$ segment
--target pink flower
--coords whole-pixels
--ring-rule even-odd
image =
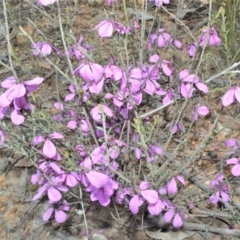
[[[113,113],[111,109],[104,105],[98,104],[100,105],[95,106],[91,111],[91,113],[90,111],[91,115],[95,121],[100,122],[102,119],[102,114],[106,114],[107,116],[111,118],[112,116],[113,118]]]
[[[193,43],[189,46],[189,50],[188,53],[189,51],[189,56],[192,57],[196,55],[197,47],[197,43]]]
[[[102,187],[98,188],[97,188],[92,185],[88,186],[86,190],[86,191],[91,192],[90,199],[91,197],[91,201],[99,201],[99,202],[102,206],[106,206],[110,204],[111,200],[111,196],[113,195],[114,191],[118,189],[118,183],[109,178],[107,182]]]
[[[63,171],[62,170],[58,177],[56,177],[56,181],[63,182],[61,183],[65,184],[70,187],[74,187],[79,183],[78,181],[78,177],[76,173],[75,172],[71,172],[67,173]]]
[[[173,218],[173,226],[176,228],[180,228],[183,224],[183,220],[181,219],[186,219],[187,216],[181,211],[174,208],[170,208],[164,215],[164,219],[166,222],[170,222]]]
[[[175,39],[173,39],[172,43],[173,41],[173,43],[176,48],[181,49],[182,48],[182,44],[179,40]]]
[[[240,176],[240,160],[237,158],[231,158],[227,160],[226,161],[227,165],[232,164],[234,165],[231,170],[231,171],[234,177],[235,176]]]
[[[71,93],[67,95],[66,94],[64,101],[67,102],[73,99],[76,95],[76,90],[74,85],[72,84],[70,84],[69,89]]]
[[[52,46],[48,43],[44,43],[39,42],[35,43],[33,46],[32,44],[33,54],[35,56],[44,57],[50,55],[52,51]]]
[[[106,99],[113,99],[113,104],[118,107],[121,107],[124,103],[123,104],[124,96],[124,92],[120,90],[114,95],[113,95],[109,93],[108,92],[105,96]]]
[[[109,6],[114,3],[118,3],[118,0],[107,0],[107,5]]]
[[[161,60],[161,64],[160,62],[162,68],[165,75],[169,77],[171,76],[174,70],[173,66],[171,62],[166,60]]]
[[[118,32],[123,35],[125,34],[129,34],[130,33],[132,29],[130,27],[126,27],[122,24],[118,22],[114,22],[114,26],[117,32]]]
[[[236,139],[228,139],[227,141],[226,139],[225,145],[228,147],[233,147],[234,150],[237,150],[240,146],[239,141]]]
[[[240,104],[240,87],[236,86],[231,87],[227,92],[226,92],[222,98],[222,105],[225,107],[230,105],[236,101],[237,100]]]
[[[156,40],[157,42],[157,44],[159,48],[161,48],[165,47],[170,43],[171,39],[171,38],[170,34],[166,33],[164,28],[160,28],[162,29],[157,30],[157,32],[153,34],[150,35],[150,45],[153,45]]]
[[[75,76],[77,74],[78,74],[87,82],[93,82],[97,83],[102,79],[104,71],[104,69],[101,65],[94,63],[88,62],[90,63],[81,63],[74,71]]]
[[[38,3],[40,5],[47,6],[47,5],[55,3],[57,0],[38,0],[37,4]]]
[[[211,179],[210,185],[213,190],[214,192],[215,190],[215,195],[213,195],[210,197],[210,201],[214,204],[216,204],[219,200],[221,195],[223,201],[226,202],[230,201],[229,200],[229,190],[228,185],[223,182],[224,176],[225,175],[221,174],[222,173],[218,174],[216,179],[212,180]],[[231,159],[228,160],[230,160],[229,162],[232,162]],[[228,163],[230,164],[232,163]]]
[[[115,80],[113,81],[118,81],[122,78],[123,74],[123,70],[119,67],[114,65],[108,64],[110,65],[105,66],[104,69],[105,78],[109,78]]]
[[[213,28],[215,27],[209,27],[211,28],[206,27],[203,31],[203,34],[200,39],[200,44],[198,45],[203,46],[208,43],[207,42],[208,40],[209,45],[212,46],[219,46],[221,43],[221,39],[219,38],[217,33],[215,29]]]
[[[144,203],[145,199],[149,204],[155,204],[159,201],[158,194],[155,190],[148,190],[150,183],[148,182],[141,182],[137,191],[138,193],[133,195],[133,196],[129,203],[129,207],[131,211],[133,214],[137,214],[139,210],[139,207]],[[154,206],[151,205],[150,209]]]
[[[200,104],[197,104],[192,112],[193,119],[196,121],[198,120],[198,114],[203,116],[207,116],[205,115],[209,114],[209,109],[205,106],[200,106]]]
[[[156,7],[160,7],[164,4],[169,4],[170,2],[170,0],[149,0],[149,2],[154,2],[156,6]]]
[[[178,124],[169,123],[165,126],[168,128],[169,128],[171,133],[174,134],[178,132],[178,131],[181,132],[182,131],[183,133],[185,129],[184,128],[183,124],[180,122],[176,123]]]
[[[184,177],[180,175],[177,176],[173,178],[167,183],[166,188],[168,193],[171,194],[176,194],[178,190],[177,188],[177,184],[176,179],[182,183],[184,185],[186,184],[185,181]]]
[[[51,207],[43,214],[43,220],[44,222],[48,221],[53,213],[54,211],[54,214],[56,222],[61,223],[65,222],[67,218],[65,211],[69,211],[70,209],[69,203],[65,200],[64,200],[62,204],[54,204],[53,202],[49,201],[49,203]]]
[[[53,158],[57,155],[57,151],[55,146],[52,141],[47,138],[45,140],[45,137],[40,135],[37,136],[35,136],[32,145],[33,143],[33,147],[34,146],[44,141],[45,141],[44,145],[42,150],[44,155],[51,159],[52,158]],[[62,134],[54,132],[55,133],[49,134],[49,138],[52,139],[62,139],[65,137]]]
[[[133,93],[136,93],[140,91],[142,83],[143,83],[143,70],[140,68],[135,68],[131,69],[131,70],[129,74],[129,81],[131,85],[131,89]]]
[[[201,82],[201,81],[198,76],[197,76],[194,74],[190,74],[188,69],[185,69],[179,73],[179,78],[181,82],[182,80],[181,89],[181,93],[184,98],[191,98],[194,90],[193,85],[194,85],[201,91],[205,93],[209,92],[208,91],[208,86]],[[186,83],[188,84],[185,84]]]
[[[53,202],[58,202],[62,197],[62,193],[61,195],[60,191],[67,192],[68,190],[69,189],[65,186],[57,182],[56,182],[55,178],[52,177],[51,181],[49,184],[48,182],[43,185],[43,186],[38,189],[37,193],[33,196],[32,201],[35,201],[40,198],[43,194],[47,193],[49,200],[51,200]]]
[[[111,37],[113,35],[114,25],[112,21],[108,20],[103,20],[105,21],[101,21],[98,25],[93,28],[98,31],[99,36],[103,38],[106,37]]]

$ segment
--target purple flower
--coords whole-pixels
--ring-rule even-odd
[[[233,147],[234,150],[237,150],[240,146],[239,141],[236,139],[228,139],[227,141],[226,139],[225,145],[228,147]]]
[[[111,198],[112,194],[113,196],[114,191],[118,189],[118,183],[114,181],[110,178],[108,178],[108,181],[102,186],[98,188],[92,185],[88,186],[86,190],[86,191],[91,192],[90,197],[92,201],[99,201],[99,202],[102,206],[106,206],[110,204]]]
[[[107,116],[111,118],[112,116],[113,118],[113,113],[111,109],[108,107],[104,105],[99,104],[93,108],[90,113],[91,113],[92,118],[97,122],[101,122],[102,118],[102,114],[106,114]]]
[[[192,112],[192,116],[195,121],[199,120],[198,119],[198,115],[207,116],[205,115],[209,114],[209,109],[205,106],[200,106],[200,104],[197,104]]]
[[[106,99],[113,99],[113,104],[118,107],[121,107],[124,103],[123,104],[124,96],[124,92],[120,90],[114,95],[113,95],[109,93],[108,92],[105,96]]]
[[[196,55],[197,47],[197,43],[192,43],[189,47],[188,53],[189,51],[189,56],[193,57],[194,56]]]
[[[176,180],[177,180],[183,184],[184,185],[186,184],[185,181],[184,177],[180,175],[177,176],[173,178],[167,183],[166,188],[167,192],[170,194],[176,194],[178,190],[177,188],[177,184]]]
[[[70,187],[74,187],[79,183],[78,180],[78,176],[75,172],[71,172],[67,173],[63,171],[62,170],[56,178],[56,181],[61,182],[64,184],[65,184]]]
[[[114,26],[117,32],[118,32],[123,35],[125,34],[129,34],[130,33],[132,29],[130,27],[126,27],[122,24],[118,22],[114,22]]]
[[[66,94],[64,101],[67,102],[73,99],[76,95],[76,90],[74,85],[72,84],[70,84],[69,89],[71,93],[67,95]]]
[[[85,46],[85,48],[82,43],[83,42],[83,38],[84,37],[80,36],[78,42],[72,47],[68,48],[68,52],[66,53],[71,57],[69,58],[73,58],[75,55],[75,58],[79,61],[85,58],[86,53],[87,55],[87,49],[85,49],[89,47]]]
[[[38,0],[37,4],[38,3],[40,5],[47,6],[47,5],[55,3],[57,0]]]
[[[64,223],[66,221],[67,217],[66,213],[65,212],[70,210],[70,208],[69,204],[65,199],[62,204],[54,204],[53,202],[49,201],[50,207],[43,215],[43,220],[44,222],[48,221],[53,213],[54,211],[54,214],[56,222],[60,223]]]
[[[149,0],[149,2],[154,2],[156,7],[158,7],[158,8],[162,6],[164,4],[169,4],[170,2],[170,0]]]
[[[237,100],[240,104],[240,87],[236,86],[231,87],[227,92],[226,92],[222,98],[222,105],[225,107],[230,105],[236,101]]]
[[[150,204],[156,204],[157,203],[159,199],[158,197],[158,193],[154,190],[149,190],[150,183],[148,182],[141,182],[137,190],[137,194],[134,194],[132,198],[129,203],[129,208],[133,214],[137,214],[139,210],[139,207],[143,204],[145,200]],[[150,206],[154,207],[152,205]],[[150,208],[151,210],[151,207]]]
[[[172,222],[174,227],[176,228],[180,228],[183,224],[183,219],[186,219],[187,217],[182,211],[172,207],[173,208],[169,208],[169,209],[164,215],[164,219],[167,223],[168,222],[172,221],[173,218],[173,222]]]
[[[159,48],[161,48],[165,47],[171,42],[171,38],[170,34],[166,33],[164,28],[160,28],[162,29],[157,30],[157,32],[153,34],[150,35],[150,43],[149,41],[150,46],[154,44],[155,42],[156,40],[157,42],[157,44]]]
[[[44,141],[45,141],[44,145],[42,150],[44,155],[51,159],[55,157],[57,155],[57,151],[55,146],[52,141],[47,138],[43,137],[45,136],[37,135],[39,136],[35,136],[33,142],[32,141],[33,146],[34,146]],[[65,137],[62,134],[55,132],[51,134],[50,133],[48,137],[51,139],[62,139]]]
[[[179,49],[183,48],[182,47],[182,44],[179,40],[175,39],[172,40],[172,41],[175,47]]]
[[[99,36],[102,38],[107,37],[111,37],[113,35],[114,25],[112,21],[108,20],[103,20],[105,21],[102,21],[97,25],[93,28],[98,31]]]
[[[62,197],[62,193],[61,195],[60,191],[67,192],[68,190],[68,188],[60,183],[58,183],[54,177],[52,177],[49,182],[46,183],[38,189],[37,193],[33,196],[32,201],[35,201],[40,198],[43,194],[47,193],[49,200],[51,200],[53,202],[58,202]]]
[[[210,201],[214,204],[216,204],[219,200],[221,196],[224,202],[228,202],[229,200],[229,190],[228,185],[223,182],[224,175],[222,174],[218,174],[216,179],[212,180],[211,179],[210,185],[211,187],[215,193],[215,195],[210,196]]]
[[[169,123],[166,125],[167,129],[168,127],[170,131],[173,135],[174,134],[178,132],[182,132],[180,131],[184,132],[185,129],[182,123],[180,122],[179,122],[175,124],[173,123]]]
[[[109,6],[114,3],[118,3],[118,0],[107,0],[107,5]]]
[[[221,43],[221,39],[219,38],[217,33],[215,29],[213,28],[215,27],[209,27],[211,28],[206,27],[203,31],[203,34],[200,39],[200,44],[198,45],[203,46],[207,44],[207,40],[209,45],[212,46],[219,46]]]
[[[105,66],[104,69],[105,78],[109,78],[115,80],[113,81],[118,81],[122,78],[123,74],[123,72],[122,68],[119,67],[114,65],[108,64],[110,65]]]
[[[199,77],[194,74],[190,74],[188,69],[185,69],[179,73],[179,78],[182,83],[181,86],[181,93],[184,98],[191,98],[192,96],[193,90],[194,92],[193,84],[201,91],[205,93],[208,93],[208,86],[203,83],[202,82],[199,78]]]
[[[97,83],[101,80],[102,80],[103,75],[104,71],[104,69],[101,65],[94,63],[88,62],[90,63],[81,63],[74,71],[75,76],[77,74],[78,74],[87,82],[93,82]]]
[[[240,176],[240,162],[239,158],[231,158],[227,160],[226,161],[227,165],[232,164],[234,165],[231,170],[231,171],[234,177],[235,176]]]

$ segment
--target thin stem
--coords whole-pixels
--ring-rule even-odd
[[[89,233],[88,230],[88,226],[86,217],[85,212],[84,205],[82,199],[83,199],[81,186],[79,186],[79,196],[81,200],[80,203],[82,208],[84,221],[85,226],[87,234],[87,237]]]
[[[16,72],[15,72],[13,64],[11,55],[13,54],[11,52],[13,51],[10,40],[9,30],[8,26],[9,28],[7,13],[6,4],[5,0],[3,0],[3,5],[5,24],[6,32],[6,36],[8,48],[8,53],[9,61],[11,68],[12,74],[13,72],[14,78],[17,80],[18,79],[17,76]]]

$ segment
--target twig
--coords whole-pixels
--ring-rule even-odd
[[[170,102],[155,109],[147,113],[143,114],[139,116],[136,117],[138,118],[145,118],[163,109],[168,106],[173,104],[174,102],[174,100],[171,100]]]
[[[208,232],[217,233],[239,237],[240,235],[240,230],[238,229],[221,228],[209,226],[204,224],[194,223],[188,222],[184,222],[182,227],[184,230],[197,231]],[[156,225],[161,228],[170,228],[172,225],[172,223],[167,223],[162,216],[158,218],[156,222]]]
[[[222,75],[226,74],[227,73],[231,70],[235,68],[240,65],[240,61],[233,64],[233,65],[227,68],[221,72],[211,77],[204,82],[207,83],[208,83],[214,79],[221,76]]]

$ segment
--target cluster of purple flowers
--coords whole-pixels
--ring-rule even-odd
[[[54,213],[57,223],[62,223],[66,221],[70,205],[65,199],[65,195],[70,189],[82,184],[90,195],[91,201],[98,201],[101,206],[108,206],[113,199],[119,204],[126,203],[133,214],[137,214],[141,206],[145,204],[152,215],[158,215],[165,209],[164,219],[168,222],[172,221],[174,227],[179,228],[187,217],[184,213],[168,199],[178,192],[178,183],[185,186],[186,182],[183,176],[179,175],[172,178],[157,190],[146,180],[136,179],[137,185],[119,177],[122,170],[119,163],[122,155],[129,149],[135,153],[136,160],[145,160],[151,164],[164,153],[162,148],[149,140],[143,146],[140,135],[131,125],[128,130],[129,136],[134,141],[127,146],[127,140],[121,131],[128,129],[120,126],[126,126],[128,121],[136,117],[135,111],[143,102],[144,97],[158,97],[159,101],[164,105],[168,104],[174,97],[181,97],[188,99],[193,97],[194,92],[199,91],[205,94],[208,93],[208,86],[195,74],[190,73],[187,68],[176,74],[173,63],[155,54],[150,56],[148,62],[141,64],[132,64],[125,69],[112,59],[104,65],[86,59],[89,50],[94,50],[93,46],[85,44],[82,35],[75,45],[68,48],[68,53],[62,54],[53,44],[46,42],[38,42],[32,45],[33,55],[41,58],[50,55],[54,50],[60,58],[67,54],[71,59],[76,59],[80,65],[74,70],[74,74],[82,79],[80,86],[70,84],[69,89],[70,93],[65,96],[64,103],[58,102],[54,103],[54,107],[60,112],[52,118],[57,122],[64,122],[69,130],[79,129],[82,136],[87,137],[92,133],[97,137],[99,145],[93,145],[91,149],[79,144],[75,145],[75,150],[78,154],[78,159],[74,160],[71,168],[65,167],[58,149],[57,142],[66,137],[62,133],[54,132],[50,134],[39,134],[35,136],[31,144],[38,152],[41,157],[37,163],[38,169],[31,179],[32,184],[38,184],[39,188],[31,200],[35,201],[46,195],[49,201],[49,209],[43,214],[43,220],[48,221]],[[6,91],[0,95],[0,120],[4,117],[9,109],[11,110],[11,120],[16,125],[22,124],[26,120],[22,112],[35,109],[33,105],[28,101],[28,95],[35,90],[45,80],[39,77],[19,83],[14,77],[9,77],[0,84]],[[131,34],[133,29],[140,29],[136,20],[130,28],[114,20],[103,20],[94,28],[101,38],[112,37],[114,33],[122,35]],[[153,49],[154,45],[161,48],[173,45],[178,49],[183,49],[183,44],[161,28],[150,36],[147,46],[148,50]],[[202,35],[197,43],[193,43],[189,48],[189,56],[195,56],[198,47],[202,47],[208,44],[212,46],[218,46],[221,42],[215,29],[212,27],[204,29]],[[225,202],[229,202],[229,190],[227,185],[223,182],[224,176],[220,173],[216,179],[211,181],[210,185],[214,193],[210,198],[211,203],[217,203],[221,197]],[[64,107],[69,104],[83,105],[101,94],[101,100],[96,103],[89,108],[90,122],[87,117],[71,107]],[[222,97],[222,104],[227,107],[236,100],[240,102],[240,92],[239,87],[233,87]],[[205,116],[210,113],[208,107],[197,104],[192,112],[192,117],[194,121],[198,120],[199,115]],[[227,164],[234,164],[232,171],[233,176],[240,176],[240,161],[238,157],[227,159]],[[172,134],[185,130],[184,125],[180,122],[166,124]],[[170,0],[149,0],[159,7],[165,4],[169,4]],[[225,144],[238,150],[239,146],[238,140],[230,140]],[[38,4],[45,6],[54,3],[58,0],[38,0]],[[2,145],[6,134],[0,129],[0,145]],[[117,0],[107,0],[108,6],[117,3]],[[174,78],[178,78],[179,88],[175,83]],[[78,89],[82,89],[82,94],[78,95]]]

